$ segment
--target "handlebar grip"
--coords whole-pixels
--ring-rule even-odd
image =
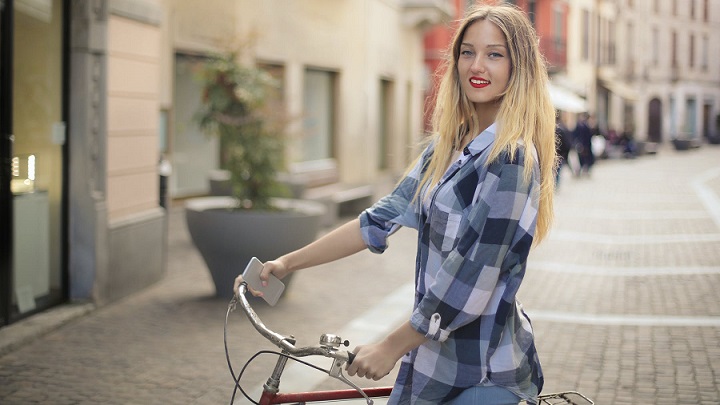
[[[356,356],[356,354],[351,352],[348,352],[348,365],[352,364]]]

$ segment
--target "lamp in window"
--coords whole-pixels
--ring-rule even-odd
[[[13,157],[11,161],[11,190],[13,194],[31,193],[35,191],[36,167],[36,157],[33,153],[29,155],[22,155]]]

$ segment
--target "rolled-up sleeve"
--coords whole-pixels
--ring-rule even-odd
[[[403,226],[418,229],[419,202],[414,198],[423,169],[431,153],[429,146],[408,173],[397,185],[391,193],[381,199],[371,207],[364,211],[359,216],[362,236],[369,249],[375,253],[382,253],[388,248],[388,237]]]
[[[507,261],[508,253],[512,256],[513,244],[532,242],[538,201],[532,190],[535,177],[529,182],[524,180],[523,175],[522,157],[513,161],[501,156],[499,160],[489,166],[486,175],[474,185],[473,201],[464,211],[463,216],[468,219],[460,225],[451,250],[443,254],[430,252],[428,265],[440,267],[427,280],[426,290],[411,317],[411,324],[420,333],[433,340],[444,341],[452,331],[475,320],[483,314],[491,300],[498,300],[502,297],[509,279],[519,272],[513,271],[514,266],[524,266],[525,257]],[[456,194],[467,194],[467,190],[460,190],[463,185],[461,181],[453,185]],[[428,232],[438,232],[437,228]]]

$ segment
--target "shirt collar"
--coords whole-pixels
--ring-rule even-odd
[[[470,155],[474,156],[479,154],[492,144],[495,139],[497,124],[493,123],[486,129],[472,140],[463,150],[463,155]]]

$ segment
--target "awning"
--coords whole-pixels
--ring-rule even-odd
[[[637,91],[630,86],[616,81],[602,80],[600,84],[611,92],[629,101],[635,101],[638,99],[638,95]]]
[[[588,111],[586,100],[572,92],[549,82],[549,90],[553,105],[556,109],[572,113],[579,113]]]

